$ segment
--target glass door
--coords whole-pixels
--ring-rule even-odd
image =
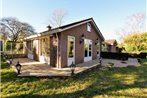
[[[92,41],[88,39],[84,39],[84,62],[92,60]]]
[[[68,47],[67,57],[68,61],[67,59],[68,63],[67,61],[69,67],[73,62],[75,65],[75,37],[71,36],[68,36],[68,43],[67,45]]]

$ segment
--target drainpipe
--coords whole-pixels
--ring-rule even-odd
[[[57,44],[57,68],[60,68],[59,63],[59,53],[58,48],[59,50],[59,45],[58,34],[56,32]]]

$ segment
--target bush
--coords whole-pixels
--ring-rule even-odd
[[[139,54],[129,53],[131,54],[127,53],[120,53],[106,52],[101,52],[102,59],[103,58],[113,59],[122,60],[128,60],[128,58],[138,58],[145,59],[147,57],[147,53],[143,53],[143,52]]]
[[[146,57],[147,59],[147,53],[142,52],[142,53],[139,54],[139,58],[145,59]]]
[[[106,52],[101,52],[102,59],[103,58],[115,59],[120,60],[127,60],[128,58],[128,53],[120,53]]]

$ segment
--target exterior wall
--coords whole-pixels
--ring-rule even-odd
[[[116,46],[112,45],[111,48],[111,52],[116,52]]]
[[[92,25],[91,26],[91,32],[87,32],[87,23],[82,25],[81,25],[67,30],[63,32],[61,32],[60,45],[60,55],[61,57],[59,62],[61,63],[61,67],[66,67],[67,65],[67,37],[70,36],[74,36],[75,38],[75,64],[81,63],[84,62],[84,43],[83,41],[80,45],[80,39],[82,34],[84,34],[84,36],[87,40],[88,39],[92,40],[92,59],[96,59],[97,57],[97,48],[95,44],[97,38],[99,37]],[[99,39],[100,41],[100,38]]]
[[[58,47],[57,43],[57,39],[55,33],[54,35],[50,37],[50,66],[55,67],[57,66],[57,45]]]
[[[107,49],[108,47],[107,52],[117,52],[117,46],[115,45],[107,45]]]

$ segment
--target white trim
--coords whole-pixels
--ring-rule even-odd
[[[26,38],[25,37],[26,41],[28,39],[37,37],[49,34],[53,34],[56,33],[64,31],[72,28],[86,23],[91,22],[92,22],[92,23],[98,32],[98,35],[99,33],[101,37],[104,41],[104,38],[102,34],[96,24],[92,18],[88,20],[74,25],[67,27],[63,29],[59,28],[54,30],[42,32],[38,34],[33,35]],[[50,35],[50,36],[51,36],[52,35]]]
[[[41,34],[34,34],[36,35],[32,35],[25,38],[25,40],[37,37],[41,36]]]
[[[71,66],[68,64],[69,63],[68,59],[69,61],[68,54],[68,39],[69,37],[74,38],[74,55],[73,60],[74,58],[74,65],[75,63],[75,48],[76,50],[75,45],[75,36],[67,36],[67,62],[67,66]]]
[[[85,21],[75,25],[67,27],[67,28],[60,30],[63,31],[64,31],[74,27],[77,27],[78,26],[86,23],[91,21],[93,20],[89,20]]]
[[[93,47],[92,40],[90,39],[84,39],[84,62],[86,62],[92,60],[92,55],[93,57],[92,52],[93,54],[92,48],[93,50],[92,45]],[[88,56],[86,58],[85,55],[85,42],[88,42],[88,45],[92,44],[91,45],[91,56],[89,56],[89,46],[88,47],[88,55],[87,53]]]
[[[91,32],[91,24],[89,23],[87,23],[87,32]]]
[[[28,54],[27,56],[28,58],[33,60],[34,59],[34,55],[29,53]]]
[[[49,65],[50,63],[50,57],[48,56],[39,56],[39,60],[40,62],[45,63]]]

